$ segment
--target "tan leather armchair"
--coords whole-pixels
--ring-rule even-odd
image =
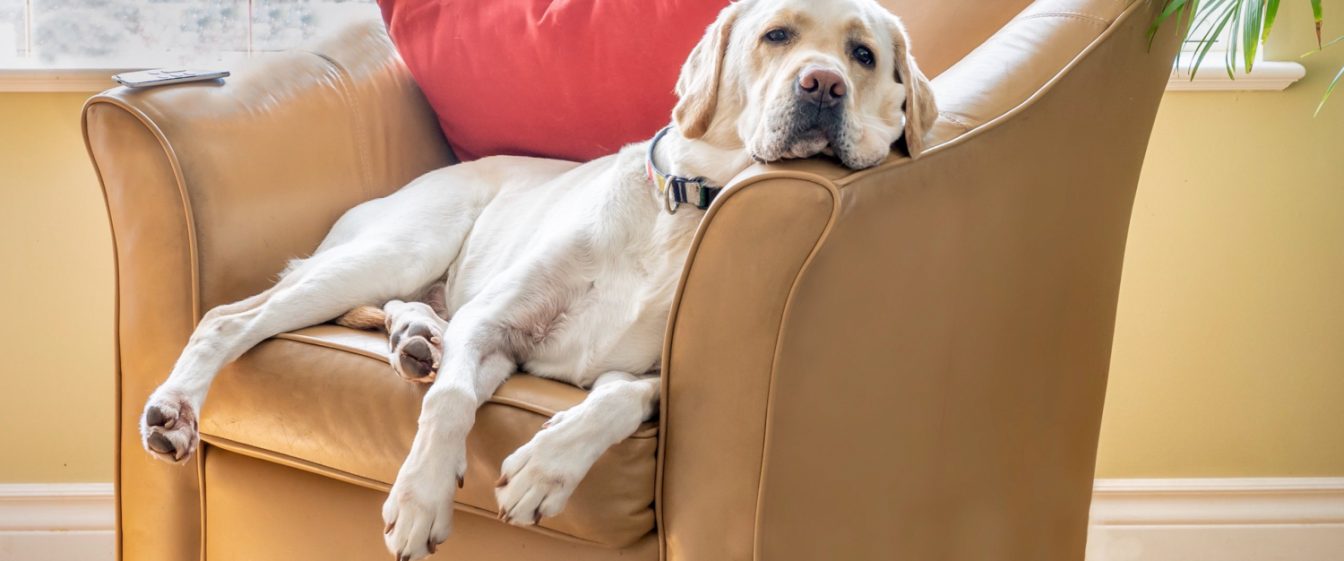
[[[455,533],[435,558],[467,560],[618,559],[719,560],[1082,560],[1096,446],[1127,225],[1148,136],[1177,41],[1163,32],[1150,50],[1144,34],[1154,7],[1137,0],[890,1],[908,24],[943,111],[930,148],[918,161],[896,156],[877,168],[854,173],[823,161],[758,166],[739,176],[704,218],[681,283],[665,345],[661,416],[605,455],[562,514],[528,530],[495,522],[490,488],[501,460],[555,412],[583,398],[579,389],[521,375],[508,382],[477,417],[466,488],[459,494]],[[237,71],[226,84],[107,91],[90,100],[83,113],[87,142],[104,188],[115,240],[118,277],[117,460],[118,554],[126,560],[255,560],[383,559],[379,505],[412,438],[421,390],[400,382],[381,362],[385,344],[378,335],[319,325],[260,344],[221,375],[201,417],[204,446],[186,468],[156,462],[140,449],[135,424],[146,396],[165,375],[204,310],[263,290],[290,257],[310,252],[342,211],[454,160],[429,110],[380,28],[358,26],[309,50],[277,55]]]

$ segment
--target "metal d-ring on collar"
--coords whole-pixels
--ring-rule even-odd
[[[688,178],[665,173],[656,166],[654,156],[657,144],[673,127],[669,126],[660,130],[650,142],[646,159],[646,170],[649,177],[664,200],[664,209],[674,215],[679,205],[685,203],[693,204],[701,210],[707,209],[723,187],[711,186],[705,177]]]

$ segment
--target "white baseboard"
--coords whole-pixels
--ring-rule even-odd
[[[1344,561],[1344,478],[1257,478],[1253,479],[1147,479],[1097,480],[1095,488],[1087,561]],[[0,484],[0,561],[111,561],[114,556],[114,498],[111,484]]]
[[[1254,478],[1250,479],[1144,479],[1098,480],[1095,486],[1087,561],[1344,561],[1344,478]]]
[[[114,536],[115,512],[113,488],[110,483],[71,484],[0,484],[0,561],[111,561],[114,557]]]

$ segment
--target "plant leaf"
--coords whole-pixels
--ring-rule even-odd
[[[1312,117],[1318,116],[1326,102],[1335,88],[1344,76],[1344,66],[1340,70],[1335,76],[1327,88]]]
[[[1189,0],[1165,0],[1166,4],[1164,8],[1155,18],[1147,33],[1150,47],[1160,26],[1182,7],[1186,5]]]
[[[1322,44],[1322,29],[1323,15],[1322,0],[1311,0],[1316,36],[1318,40],[1318,48],[1321,48]]]
[[[1262,22],[1262,11],[1263,7],[1262,0],[1245,0],[1241,9],[1242,17],[1240,21],[1242,28],[1242,49],[1244,57],[1244,67],[1247,74],[1251,71],[1257,52]]]
[[[1206,29],[1202,38],[1192,39],[1197,30],[1203,27],[1212,20],[1225,17],[1227,4],[1236,0],[1211,0],[1207,2],[1200,2],[1196,4],[1195,13],[1192,17],[1193,22],[1187,32],[1187,36],[1182,43],[1194,43],[1193,51],[1197,51],[1209,41],[1216,41],[1216,35],[1211,33],[1212,29]]]
[[[1265,8],[1263,29],[1261,36],[1261,42],[1267,41],[1276,18],[1280,0],[1268,0]]]
[[[1224,37],[1226,41],[1226,47],[1222,54],[1224,55],[1223,65],[1224,69],[1230,80],[1235,80],[1234,66],[1238,50],[1238,42],[1240,35],[1232,32],[1232,29],[1228,29],[1227,35],[1219,34],[1213,39],[1216,41],[1218,37]],[[1241,9],[1243,0],[1234,0],[1230,23],[1239,22]]]
[[[1196,47],[1196,55],[1190,67],[1191,80],[1193,80],[1196,72],[1202,65],[1202,63],[1216,41],[1233,17],[1235,10],[1241,5],[1234,2],[1230,3],[1224,2],[1227,6],[1221,15],[1217,16],[1218,25],[1208,31],[1199,42],[1199,46]],[[1216,9],[1211,7],[1211,10]]]

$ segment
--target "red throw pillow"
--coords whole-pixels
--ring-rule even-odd
[[[616,152],[622,145],[648,138],[668,122],[675,102],[674,85],[685,58],[728,0],[378,0],[392,40],[438,116],[442,129],[459,158],[466,160],[502,154],[539,156],[584,161]]]

